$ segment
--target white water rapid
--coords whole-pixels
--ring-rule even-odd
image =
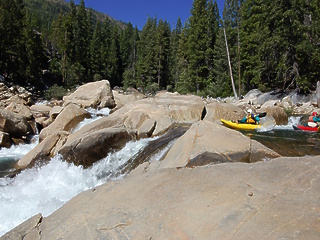
[[[292,116],[288,118],[288,124],[286,125],[277,125],[276,124],[275,129],[282,130],[291,130],[293,129],[292,125],[299,125],[301,124],[300,119],[301,121],[301,116]]]
[[[48,216],[76,195],[86,190],[102,184],[111,180],[121,179],[123,176],[120,174],[121,166],[129,160],[133,156],[142,150],[152,139],[143,139],[139,141],[127,143],[125,147],[119,151],[111,154],[106,157],[87,169],[66,162],[59,156],[54,157],[48,164],[43,166],[25,170],[13,178],[0,178],[0,204],[1,208],[0,215],[0,237],[13,228],[36,214],[40,213],[44,216]],[[4,148],[0,150],[0,161],[6,161],[9,159],[19,159],[35,147],[38,141],[37,140],[32,144],[15,146],[8,149]],[[109,114],[108,108],[97,112],[93,110],[90,111],[93,117],[92,119],[86,119],[77,126],[77,130],[89,123]]]

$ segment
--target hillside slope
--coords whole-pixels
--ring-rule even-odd
[[[60,13],[64,14],[70,12],[71,10],[70,4],[64,0],[24,0],[26,6],[26,10],[29,15],[33,15],[37,20],[37,24],[41,26],[41,30],[44,31],[48,30],[54,20],[57,19]],[[97,11],[91,8],[87,8],[87,10],[91,10],[94,22],[98,21],[103,22],[108,18],[112,23],[117,24],[120,28],[125,28],[126,24],[120,21],[114,19],[108,15]]]

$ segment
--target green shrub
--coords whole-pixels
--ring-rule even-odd
[[[67,94],[67,90],[61,86],[59,86],[55,84],[56,85],[54,85],[48,89],[45,93],[45,99],[48,100],[62,100],[63,96],[65,96]]]
[[[159,85],[157,83],[154,83],[150,84],[147,88],[147,92],[152,94],[156,94],[157,91],[159,91]]]
[[[293,114],[293,109],[285,108],[284,109],[285,113],[289,116]]]
[[[102,76],[99,74],[94,74],[94,81],[98,81],[102,80]]]

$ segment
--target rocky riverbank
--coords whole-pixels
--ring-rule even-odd
[[[270,93],[262,93],[256,90],[251,91],[242,100],[226,99],[205,99],[192,95],[180,95],[176,93],[161,92],[153,97],[147,97],[136,91],[129,93],[111,90],[107,80],[83,85],[60,102],[37,104],[16,101],[17,105],[21,104],[32,114],[23,114],[14,107],[8,108],[10,97],[3,101],[2,122],[24,123],[27,127],[23,130],[7,130],[6,126],[13,126],[17,124],[2,124],[0,129],[11,141],[19,136],[22,141],[34,132],[39,131],[40,143],[31,151],[16,163],[16,168],[20,170],[31,167],[40,162],[47,161],[58,153],[67,161],[87,167],[104,157],[110,152],[121,148],[129,141],[143,138],[163,135],[175,126],[181,124],[191,125],[184,135],[178,138],[161,161],[144,162],[131,172],[124,180],[111,182],[80,194],[48,217],[43,217],[40,213],[3,236],[2,239],[120,239],[124,238],[139,239],[251,239],[261,237],[269,239],[316,239],[320,234],[318,205],[320,185],[318,169],[320,162],[320,157],[287,158],[236,131],[223,127],[220,123],[221,118],[235,120],[243,118],[246,109],[251,108],[256,112],[265,112],[274,118],[277,124],[287,124],[289,114],[309,114],[318,109],[314,96],[285,95]],[[95,108],[111,107],[111,114],[74,132],[74,127],[84,119],[91,117],[86,110],[88,107]],[[21,120],[15,120],[10,114],[19,116]]]

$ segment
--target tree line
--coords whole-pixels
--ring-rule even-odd
[[[320,78],[320,43],[319,36],[320,30],[319,15],[320,11],[319,0],[225,0],[224,10],[221,17],[216,1],[210,0],[194,0],[189,19],[183,24],[179,18],[173,27],[165,20],[149,17],[141,31],[129,23],[125,25],[116,24],[107,18],[98,19],[92,9],[86,9],[84,0],[77,5],[71,0],[67,10],[64,4],[60,3],[64,8],[55,18],[43,19],[42,15],[25,7],[26,0],[0,0],[0,73],[6,80],[39,89],[56,84],[65,88],[70,88],[88,82],[104,79],[108,79],[112,87],[119,86],[125,89],[133,87],[145,92],[154,92],[161,90],[177,91],[183,94],[190,93],[202,96],[223,97],[235,94],[235,88],[240,95],[255,87],[263,91],[277,90],[284,91],[297,90],[304,93],[314,90],[317,82]]]

